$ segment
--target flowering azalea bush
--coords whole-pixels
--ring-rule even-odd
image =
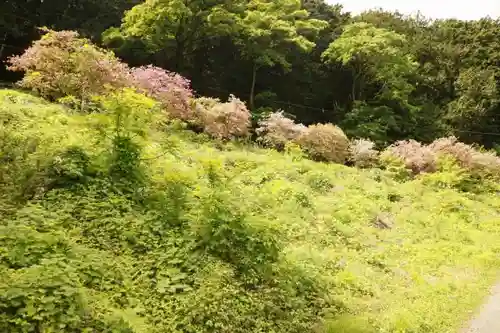
[[[388,163],[394,158],[403,162],[405,168],[413,174],[416,175],[422,173],[436,172],[437,166],[437,159],[435,153],[428,147],[414,140],[409,140],[405,141],[399,141],[388,147],[382,154],[382,160]]]
[[[378,152],[375,148],[375,143],[369,140],[365,139],[356,139],[350,143],[349,148],[349,159],[354,165],[358,167],[363,168],[374,166],[377,162],[378,158]]]
[[[474,147],[458,141],[458,139],[452,136],[452,137],[441,138],[436,140],[428,146],[437,156],[448,156],[454,159],[460,167],[466,169],[473,174],[484,176],[493,176],[500,177],[500,158],[494,152],[483,152],[476,149]]]
[[[149,65],[131,69],[131,73],[133,85],[152,97],[158,100],[173,118],[180,119],[184,121],[193,121],[195,116],[190,102],[193,97],[193,92],[190,86],[190,81],[177,73],[170,72],[158,67]]]
[[[229,139],[237,137],[245,137],[250,135],[251,125],[251,114],[244,102],[232,95],[228,98],[228,102],[222,103],[219,100],[210,98],[203,98],[195,101],[196,120],[206,133],[215,138],[222,139]]]
[[[256,131],[259,136],[258,141],[269,147],[273,147],[279,150],[283,150],[287,143],[294,140],[307,129],[303,124],[296,124],[293,120],[288,118],[283,115],[283,111],[278,111],[270,114],[265,118],[259,122],[259,127]]]
[[[41,39],[37,41],[21,55],[8,58],[9,70],[25,72],[25,77],[18,83],[21,87],[33,90],[42,96],[53,100],[72,95],[83,103],[93,95],[101,93],[106,88],[120,88],[128,86],[130,82],[128,66],[119,61],[112,52],[97,47],[88,40],[80,37],[78,33],[73,31],[60,31],[46,30],[46,34]]]

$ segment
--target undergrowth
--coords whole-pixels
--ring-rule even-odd
[[[394,163],[385,169],[360,169],[308,160],[292,146],[284,147],[285,153],[234,143],[216,143],[206,137],[160,123],[149,115],[156,103],[131,91],[105,97],[99,102],[103,112],[82,115],[26,94],[3,89],[0,93],[0,264],[0,327],[1,332],[318,332],[454,333],[484,296],[497,275],[500,262],[500,203],[494,186],[472,192],[463,187],[466,176],[456,164],[444,160],[435,174],[408,175],[404,165]],[[135,108],[122,108],[122,99]]]

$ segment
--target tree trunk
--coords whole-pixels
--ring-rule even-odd
[[[179,74],[183,75],[182,70],[183,72],[185,61],[185,49],[186,45],[185,30],[185,21],[184,17],[180,17],[179,24],[177,30],[175,34],[175,38],[176,46],[174,64],[175,68],[175,72],[179,73]]]
[[[352,101],[353,103],[356,99],[356,91],[357,75],[355,70],[353,68],[352,73],[352,78],[351,95]]]
[[[185,58],[184,60],[185,54],[185,50],[184,41],[177,41],[175,56],[175,61],[174,59],[175,65],[175,71],[180,74],[182,73],[184,69],[184,64]]]
[[[252,80],[250,94],[249,103],[249,107],[251,111],[254,109],[254,102],[255,88],[257,72],[257,65],[255,62],[253,66],[252,76]]]
[[[5,44],[4,44],[6,41],[7,33],[5,33],[3,39],[1,40],[0,47],[0,60],[2,59],[3,53],[5,46]]]

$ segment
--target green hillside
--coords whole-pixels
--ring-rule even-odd
[[[148,100],[122,99],[131,112],[80,114],[21,92],[0,90],[0,332],[277,332],[329,332],[333,333],[398,332],[455,333],[485,296],[500,267],[500,199],[494,191],[460,192],[444,185],[451,175],[440,171],[410,179],[398,177],[398,169],[359,169],[307,160],[300,151],[290,146],[282,153],[242,142],[220,142],[184,129],[179,123],[165,124],[139,110]],[[109,110],[122,110],[108,103]]]

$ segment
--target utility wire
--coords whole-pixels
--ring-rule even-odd
[[[1,43],[0,42],[0,46],[7,47],[19,50],[23,50],[26,48],[22,48],[17,46]]]
[[[453,130],[454,132],[465,133],[476,134],[489,135],[496,136],[500,136],[500,133],[484,132],[475,131],[459,130]]]
[[[309,109],[318,110],[322,112],[335,112],[335,110],[321,108],[315,107],[299,104],[292,103],[280,100],[273,100],[273,102],[284,105],[299,107],[306,108],[304,109]],[[206,88],[213,91],[220,92],[230,94],[231,92],[229,91],[216,88],[212,87],[208,87]],[[246,98],[247,97],[251,94],[244,94]]]

